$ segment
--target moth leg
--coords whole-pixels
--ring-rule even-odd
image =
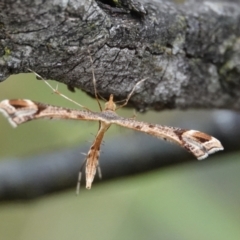
[[[43,80],[44,82],[53,92],[54,93],[73,103],[78,106],[86,110],[91,112],[91,110],[75,101],[72,99],[63,94],[59,91],[58,90],[58,83],[55,88],[47,81],[44,78],[34,71],[30,69],[27,69],[31,72],[35,74],[37,78]]]
[[[137,86],[146,80],[148,78],[144,78],[146,79],[143,79],[137,82],[134,86],[131,91],[128,95],[126,99],[122,101],[126,101],[124,103],[116,108],[116,110],[121,108],[127,105],[129,100],[133,94]]]

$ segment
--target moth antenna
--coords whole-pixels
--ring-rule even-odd
[[[124,103],[116,108],[116,110],[121,108],[127,105],[129,100],[134,92],[137,86],[143,82],[147,79],[149,78],[145,78],[141,80],[136,83],[129,94],[128,95]]]

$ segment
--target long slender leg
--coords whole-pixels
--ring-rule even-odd
[[[78,179],[76,189],[76,195],[79,195],[81,183],[81,181],[83,169],[87,161],[87,159],[85,159],[85,160],[81,166],[81,167],[78,174]],[[102,178],[102,174],[101,169],[98,161],[97,164],[97,168],[98,176],[101,180]],[[88,154],[83,153],[82,154],[86,156]]]
[[[79,195],[80,189],[80,185],[81,181],[82,171],[79,171],[77,184],[76,191],[76,195]]]
[[[97,92],[96,81],[94,70],[93,65],[93,60],[91,56],[90,52],[88,49],[89,56],[91,63],[91,68],[93,80],[94,94],[98,104],[100,110],[102,111],[102,107],[99,100]]]
[[[28,70],[33,73],[39,78],[43,80],[46,85],[56,94],[59,95],[69,101],[82,108],[88,111],[92,111],[91,110],[84,106],[78,103],[65,95],[58,91],[58,84],[55,89],[53,86],[52,88],[51,84],[48,83],[44,78],[34,71],[29,68]]]
[[[137,86],[146,80],[148,78],[144,78],[146,79],[143,79],[137,82],[134,86],[132,90],[128,95],[124,103],[116,108],[116,110],[121,108],[127,105],[128,102],[135,90]]]

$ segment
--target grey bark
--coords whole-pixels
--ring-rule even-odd
[[[116,99],[124,99],[138,80],[149,77],[136,91],[131,100],[132,105],[142,111],[151,108],[157,110],[168,108],[223,108],[239,110],[240,106],[240,39],[240,7],[238,1],[185,1],[178,3],[164,0],[142,0],[138,3],[133,0],[106,1],[82,0],[71,0],[67,1],[59,0],[34,0],[30,1],[18,0],[13,1],[2,0],[0,4],[0,79],[4,80],[11,74],[26,72],[29,67],[47,79],[53,79],[65,83],[71,88],[79,88],[93,95],[93,90],[91,68],[88,51],[89,49],[94,60],[94,67],[97,80],[97,90],[103,97],[108,98],[109,94],[113,93]]]

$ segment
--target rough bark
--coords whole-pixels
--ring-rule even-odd
[[[124,99],[137,81],[148,76],[148,80],[142,84],[131,99],[131,105],[143,111],[150,108],[157,110],[167,108],[215,108],[240,109],[240,53],[240,12],[239,1],[228,1],[224,2],[191,0],[178,3],[164,0],[140,0],[141,4],[132,0],[121,0],[117,1],[105,0],[71,0],[67,1],[59,0],[34,0],[30,1],[18,0],[13,1],[2,0],[0,4],[0,79],[4,80],[11,74],[26,72],[29,67],[46,78],[66,83],[70,88],[77,87],[93,95],[91,68],[88,51],[89,49],[93,58],[98,92],[107,99],[111,92],[118,99]]]

